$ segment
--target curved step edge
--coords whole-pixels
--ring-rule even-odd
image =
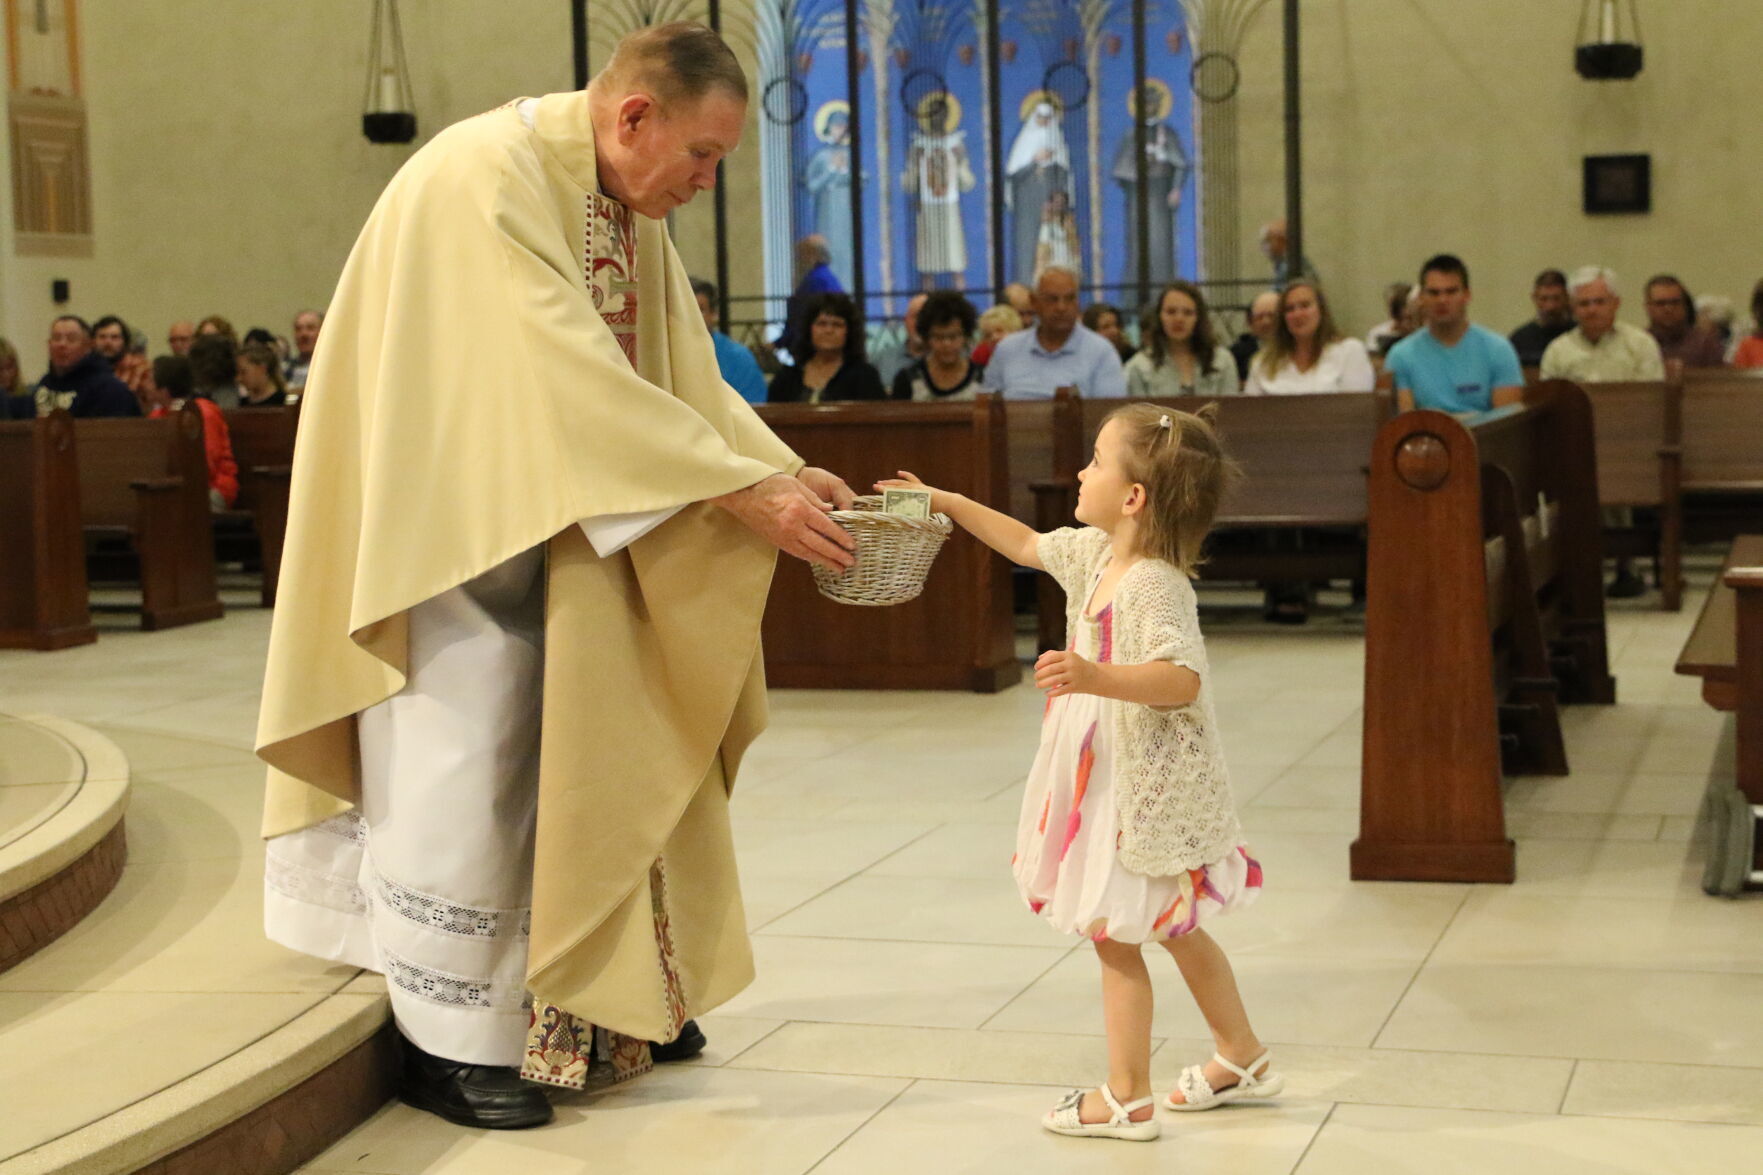
[[[70,801],[37,827],[0,849],[0,974],[66,933],[110,893],[120,876],[127,855],[122,823],[130,786],[127,759],[113,742],[86,726],[49,715],[28,715],[21,718],[53,733],[75,746],[85,762],[85,777]]]
[[[323,1151],[374,1114],[395,1093],[396,1042],[382,976],[365,973],[272,1033],[190,1077],[79,1130],[0,1163],[0,1175],[197,1175],[223,1171],[230,1175],[285,1175]]]

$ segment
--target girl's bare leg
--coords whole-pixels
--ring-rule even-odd
[[[1102,966],[1102,987],[1110,1062],[1109,1085],[1116,1099],[1124,1104],[1150,1095],[1150,1045],[1153,993],[1149,974],[1139,945],[1103,939],[1093,944]],[[1097,1090],[1088,1092],[1080,1109],[1080,1119],[1086,1123],[1105,1122],[1112,1115]],[[1131,1114],[1133,1121],[1146,1121],[1153,1115],[1154,1107],[1147,1106]]]
[[[1263,1046],[1252,1030],[1228,959],[1215,941],[1201,928],[1175,938],[1161,941],[1174,959],[1212,1033],[1217,1053],[1244,1069],[1263,1053]],[[1208,1061],[1204,1068],[1205,1077],[1215,1091],[1234,1085],[1239,1081],[1234,1073],[1213,1061]],[[1186,1099],[1177,1090],[1171,1096],[1177,1103]]]

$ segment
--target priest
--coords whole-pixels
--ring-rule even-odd
[[[308,377],[257,744],[267,763],[265,925],[272,939],[315,956],[384,973],[404,1051],[404,1100],[465,1125],[512,1128],[550,1120],[544,1085],[576,1087],[644,1072],[654,1057],[703,1047],[691,1017],[730,998],[751,980],[752,964],[732,853],[727,796],[744,750],[766,723],[759,625],[778,549],[834,569],[851,565],[853,542],[825,513],[852,500],[836,476],[804,465],[720,378],[711,340],[661,218],[713,184],[718,162],[737,147],[746,117],[747,83],[732,52],[709,28],[678,22],[629,35],[585,91],[519,100],[446,129],[403,166],[377,203],[343,270]]]

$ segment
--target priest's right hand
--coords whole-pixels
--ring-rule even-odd
[[[826,516],[833,507],[795,478],[778,473],[741,490],[710,499],[711,503],[724,509],[755,532],[786,553],[834,571],[845,570],[854,564],[855,539],[849,532]]]

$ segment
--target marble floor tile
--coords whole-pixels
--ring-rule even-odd
[[[1699,809],[1708,773],[1604,772],[1587,769],[1562,777],[1526,776],[1512,779],[1505,792],[1509,810],[1516,812],[1550,812],[1637,815],[1694,815]]]
[[[1253,953],[1330,956],[1371,961],[1422,962],[1437,943],[1466,899],[1459,892],[1421,888],[1385,889],[1369,885],[1317,889],[1275,887],[1263,890],[1251,907],[1210,923],[1208,930],[1232,958]]]
[[[737,811],[732,817],[733,833],[742,877],[815,876],[839,872],[850,876],[931,831],[931,825],[896,822],[840,825],[837,837],[829,835],[826,821],[801,819],[750,818]]]
[[[1230,959],[1247,1010],[1258,1037],[1271,1045],[1289,1043],[1369,1047],[1415,974],[1415,963],[1242,952]],[[1012,1031],[1102,1034],[1104,1029],[1099,991],[1100,971],[1092,950],[1079,947],[983,1026]],[[1152,1029],[1157,1036],[1203,1038],[1210,1035],[1171,958],[1155,956],[1162,948],[1150,947],[1146,954],[1157,996]]]
[[[694,1017],[708,1040],[704,1052],[693,1060],[679,1063],[717,1067],[728,1064],[785,1026],[785,1021],[729,1015],[719,1011],[713,1011]]]
[[[1591,840],[1658,840],[1666,816],[1544,811],[1533,809],[1513,808],[1509,802],[1506,817],[1507,834],[1518,840],[1534,839],[1555,840],[1568,839]]]
[[[766,926],[764,933],[792,936],[1071,948],[1076,940],[1057,931],[1026,907],[1008,873],[996,870],[988,879],[860,875],[848,880]]]
[[[1357,762],[1350,766],[1316,765],[1312,756],[1307,756],[1302,762],[1287,769],[1271,784],[1257,793],[1253,800],[1245,804],[1246,810],[1273,807],[1330,808],[1358,812],[1361,782]]]
[[[1433,953],[1435,964],[1549,965],[1684,971],[1727,971],[1763,973],[1763,901],[1714,901],[1699,893],[1678,895],[1671,900],[1644,902],[1602,897],[1542,897],[1491,888],[1474,892]]]
[[[676,1065],[600,1093],[555,1096],[556,1120],[545,1127],[523,1131],[477,1131],[451,1126],[426,1113],[394,1103],[317,1158],[304,1170],[401,1175],[593,1175],[608,1171],[721,1175],[802,1175],[909,1085],[905,1080],[733,1070],[700,1065]]]
[[[131,783],[126,832],[130,865],[224,857],[257,856],[264,850],[261,832],[265,771],[259,763],[234,766],[170,770],[137,776]]]
[[[977,1029],[927,1028],[796,1021],[786,1025],[728,1063],[730,1067],[804,1072],[847,1073],[872,1076],[1070,1086],[1094,1081],[1107,1071],[1106,1039],[1099,1037]]]
[[[249,736],[236,741],[215,741],[165,733],[125,724],[97,723],[93,727],[117,745],[129,762],[131,772],[161,769],[238,765],[254,762]]]
[[[1039,1128],[1039,1119],[1066,1091],[1062,1087],[919,1081],[858,1130],[815,1169],[817,1175],[894,1175],[902,1171],[1081,1175],[1129,1175],[1186,1171],[1227,1171],[1235,1175],[1287,1175],[1314,1135],[1328,1108],[1315,1103],[1245,1108],[1188,1117],[1163,1114],[1163,1137],[1149,1144],[1055,1137]]]
[[[1673,900],[1687,894],[1699,894],[1703,854],[1697,846],[1673,842],[1550,840],[1532,838],[1518,844],[1516,876],[1511,892],[1534,895],[1608,897],[1621,897],[1637,901]]]
[[[1763,1128],[1494,1113],[1479,1111],[1344,1105],[1336,1107],[1295,1171],[1295,1175],[1486,1175],[1709,1175],[1751,1169],[1763,1147]]]
[[[1020,795],[1015,795],[1011,806],[1011,824],[949,823],[937,828],[867,868],[864,875],[878,877],[987,879],[1010,876],[1010,861],[1015,845],[1015,819],[1020,810]]]
[[[848,875],[842,871],[792,874],[783,876],[743,875],[740,882],[744,908],[749,932],[758,931],[784,915],[827,892],[846,880]]]
[[[1528,965],[1507,966],[1432,962],[1421,971],[1376,1040],[1377,1047],[1611,1060],[1669,1062],[1763,1068],[1763,1002],[1763,975],[1750,974]]]
[[[748,1017],[936,1027],[979,1027],[1067,954],[1065,948],[890,942],[760,935],[753,940],[758,979],[723,1008],[726,1013]]]
[[[1576,1066],[1561,1113],[1627,1119],[1649,1119],[1730,1124],[1763,1127],[1763,1082],[1754,1070],[1706,1066],[1581,1060]]]
[[[81,993],[0,991],[0,1085],[5,1109],[0,1115],[0,1164],[13,1155],[81,1127],[157,1091],[234,1052],[309,1009],[320,997],[313,994],[216,994],[190,991]],[[90,1051],[99,1040],[116,1046],[108,1060],[93,1064]]]

